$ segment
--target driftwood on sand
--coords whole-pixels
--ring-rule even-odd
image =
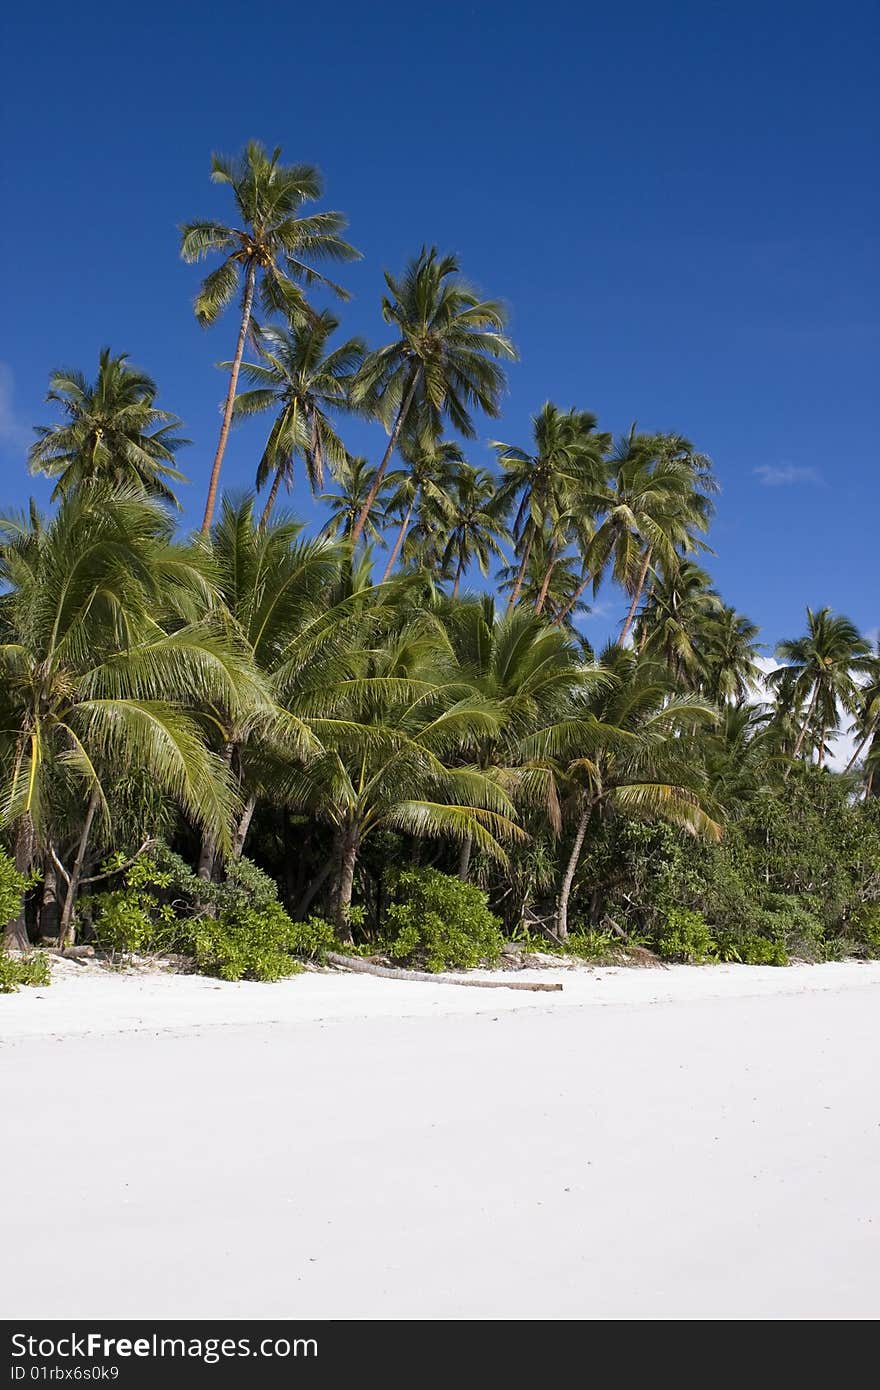
[[[562,991],[562,983],[475,979],[471,978],[444,976],[427,972],[406,970],[378,965],[359,957],[327,952],[327,963],[355,972],[366,973],[386,978],[486,988],[502,988],[535,991]]]

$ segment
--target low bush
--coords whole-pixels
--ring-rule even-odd
[[[7,953],[0,946],[0,993],[12,993],[22,986],[47,986],[50,982],[49,962],[47,956],[40,952],[24,956],[14,956]]]
[[[393,899],[386,908],[383,924],[384,947],[392,958],[424,967],[431,971],[472,968],[483,962],[494,963],[501,954],[502,940],[499,921],[488,909],[486,895],[478,887],[432,869],[414,869],[401,872],[396,882]]]
[[[676,908],[667,910],[665,923],[657,942],[659,954],[665,959],[696,964],[706,963],[716,957],[717,948],[710,927],[699,914],[687,909]]]

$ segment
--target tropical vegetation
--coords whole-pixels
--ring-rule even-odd
[[[320,296],[347,297],[318,267],[355,258],[340,212],[305,210],[323,194],[319,174],[251,143],[240,158],[213,157],[212,179],[232,194],[236,219],[187,223],[180,246],[185,262],[220,256],[195,296],[196,318],[207,327],[239,296],[237,332],[199,531],[181,528],[180,420],[158,405],[159,388],[126,354],[102,349],[96,371],[55,368],[27,466],[55,482],[49,512],[31,503],[0,518],[0,908],[6,925],[0,991],[47,978],[39,947],[90,943],[110,958],[159,951],[226,978],[274,978],[342,950],[440,970],[537,952],[614,959],[641,952],[666,960],[782,962],[880,951],[880,653],[844,614],[807,608],[802,632],[762,651],[758,626],[719,595],[705,566],[717,486],[710,459],[683,434],[628,429],[617,439],[582,402],[536,402],[529,436],[484,447],[473,442],[501,412],[513,348],[503,303],[473,288],[453,255],[426,247],[385,277],[383,343],[350,336]],[[248,495],[222,490],[223,460],[233,428],[262,420]],[[618,615],[610,640],[595,650],[585,618],[600,591]],[[353,420],[376,422],[386,437],[372,458],[347,444]],[[850,755],[834,757],[841,735],[852,737]]]

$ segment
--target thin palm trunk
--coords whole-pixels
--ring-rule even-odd
[[[814,683],[812,694],[803,724],[798,736],[793,752],[793,760],[797,760],[800,754],[809,726],[819,694],[819,686],[818,681]]]
[[[264,531],[267,525],[276,499],[282,476],[282,469],[277,467],[273,481],[259,524],[259,530]]]
[[[452,599],[456,599],[458,595],[459,589],[465,566],[465,557],[463,552],[460,552],[452,593],[451,595]]]
[[[233,838],[232,853],[233,860],[241,857],[256,805],[256,795],[252,794],[247,800]]]
[[[577,868],[592,810],[592,803],[588,803],[581,815],[573,844],[560,889],[557,906],[556,925],[557,939],[564,940],[568,937],[568,908],[571,890]]]
[[[44,878],[39,917],[39,935],[44,938],[57,939],[59,926],[58,891],[58,877],[55,865],[50,855],[44,857]]]
[[[377,496],[404,424],[412,404],[418,380],[418,372],[414,371],[409,387],[401,403],[388,445],[373,482],[361,509],[352,532],[352,544],[357,545]]]
[[[400,528],[386,568],[382,578],[383,583],[389,579],[400,552],[410,523],[416,500],[414,496],[408,508]]]
[[[517,577],[508,605],[508,610],[512,609],[517,603],[523,583],[527,565],[530,557],[533,540],[533,533],[530,527],[528,540],[525,546],[520,568]]]
[[[590,582],[591,577],[589,574],[585,574],[579,584],[570,600],[564,605],[553,621],[554,625],[561,626],[577,604]]]
[[[91,829],[99,804],[99,796],[97,790],[93,790],[89,800],[81,832],[73,865],[71,871],[61,915],[58,939],[61,946],[72,944],[74,939],[74,909]]]
[[[540,615],[543,609],[546,599],[553,572],[557,562],[557,552],[558,548],[555,540],[551,547],[548,566],[544,577],[535,607],[535,614]]]
[[[241,325],[235,354],[232,365],[218,444],[212,468],[201,531],[203,535],[207,534],[211,525],[215,507],[220,473],[231,424],[232,414],[241,364],[251,316],[256,276],[256,264],[252,262],[248,265],[242,309]]]
[[[29,874],[33,860],[35,837],[33,821],[29,812],[25,812],[19,819],[16,830],[14,860],[17,871],[22,874]],[[22,898],[21,907],[16,917],[4,925],[4,947],[9,950],[28,951],[30,947],[27,930],[25,902]]]
[[[875,726],[872,725],[855,750],[851,758],[844,769],[845,774],[850,772],[854,765],[861,755],[875,731]]]
[[[636,611],[642,594],[652,554],[652,547],[647,547],[633,597],[624,625],[617,643],[617,647],[623,647],[635,617]]]

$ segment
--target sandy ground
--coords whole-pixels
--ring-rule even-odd
[[[108,974],[66,963],[52,988],[0,997],[0,1178],[4,1195],[0,1298],[4,1317],[56,1317],[841,1318],[880,1315],[880,964],[771,968],[561,971],[561,996],[314,974],[271,985],[226,985],[196,977]]]

